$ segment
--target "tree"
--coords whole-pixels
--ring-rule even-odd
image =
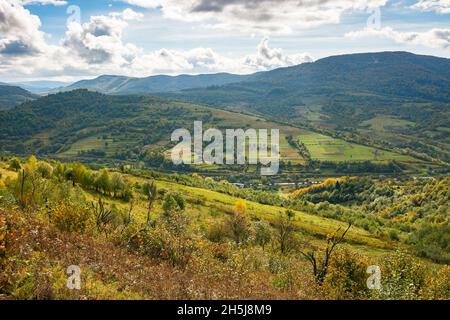
[[[272,235],[271,228],[269,224],[263,221],[259,221],[254,223],[253,227],[255,236],[255,243],[262,247],[263,251],[264,250],[266,245],[271,241]]]
[[[49,164],[45,162],[40,162],[37,169],[42,178],[49,179],[52,177],[53,171],[53,167]]]
[[[126,184],[121,174],[118,173],[114,173],[111,178],[111,189],[113,193],[114,197],[116,197],[120,194],[125,190]]]
[[[319,261],[315,251],[313,251],[306,253],[300,252],[311,264],[313,269],[313,273],[317,283],[322,284],[327,274],[330,262],[331,257],[337,245],[339,245],[344,239],[348,232],[352,226],[351,222],[347,229],[340,235],[341,228],[338,228],[334,233],[329,235],[327,240],[327,244],[324,250],[324,254],[321,261]]]
[[[71,181],[74,188],[76,185],[74,173],[72,168],[68,168],[65,172],[64,174],[64,178],[68,181]]]
[[[150,224],[151,220],[151,213],[155,200],[156,202],[157,196],[157,187],[154,181],[152,181],[152,182],[144,184],[143,189],[144,194],[147,196],[147,200],[148,204],[147,209],[147,218],[146,222],[147,226]]]
[[[18,172],[22,167],[19,159],[15,158],[11,159],[11,160],[9,164],[9,168],[14,171]]]
[[[86,184],[86,178],[88,175],[88,169],[83,165],[79,163],[76,163],[72,165],[73,180],[74,178],[75,183],[78,183],[84,185]]]
[[[180,211],[183,211],[185,208],[185,201],[183,197],[178,193],[170,193],[165,196],[163,204],[164,215],[169,216],[173,213]]]
[[[288,253],[292,248],[294,244],[295,238],[294,240],[294,235],[295,227],[292,220],[293,218],[293,211],[287,210],[284,214],[280,213],[278,219],[275,224],[276,233],[277,241],[278,241],[281,253],[284,254]]]
[[[105,194],[109,194],[111,191],[111,183],[109,175],[107,171],[108,170],[102,170],[98,176],[95,182],[96,186],[97,189],[100,190]]]
[[[226,222],[229,231],[232,238],[237,245],[243,242],[248,238],[249,232],[249,225],[248,220],[246,216],[246,204],[244,200],[238,200],[235,205],[234,211],[229,217]]]

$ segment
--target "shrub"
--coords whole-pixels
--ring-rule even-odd
[[[59,230],[67,232],[84,233],[91,224],[91,214],[88,208],[84,206],[70,203],[61,202],[51,211],[50,216],[51,221]]]
[[[221,243],[225,241],[225,240],[229,235],[224,224],[222,223],[213,223],[208,229],[206,233],[206,237],[209,241],[217,243]]]
[[[366,297],[368,293],[367,284],[367,275],[366,271],[369,264],[354,252],[347,249],[343,249],[336,252],[331,261],[328,272],[323,284],[326,292],[328,292],[330,297],[334,299],[360,299]]]
[[[404,251],[399,250],[393,254],[389,255],[383,259],[381,267],[382,271],[382,287],[380,291],[375,291],[375,295],[379,298],[385,299],[406,300],[417,299],[421,294],[422,289],[424,288],[425,270],[421,264],[410,255]]]
[[[425,290],[424,299],[443,300],[448,300],[450,297],[450,266],[444,266],[439,271],[433,270],[433,275],[427,279],[427,285]]]

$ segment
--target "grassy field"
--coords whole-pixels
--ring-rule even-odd
[[[380,132],[384,132],[389,131],[391,130],[389,129],[402,128],[402,129],[416,125],[412,122],[400,119],[393,118],[388,116],[378,116],[376,117],[371,119],[363,122],[362,124],[363,126],[367,126],[372,130]]]
[[[197,218],[201,227],[205,228],[213,223],[217,222],[217,217],[223,216],[232,211],[239,198],[234,197],[224,194],[206,189],[190,187],[166,181],[156,180],[158,188],[170,191],[178,192],[184,196],[189,204],[188,211]],[[299,211],[295,211],[295,223],[299,229],[303,234],[322,239],[339,228],[344,228],[348,226],[345,223],[331,219],[305,213]],[[356,245],[368,246],[375,250],[392,249],[392,244],[379,239],[362,229],[357,227],[352,227],[348,235],[348,241]],[[248,213],[252,219],[264,219],[270,222],[274,222],[285,209],[280,207],[265,205],[250,201],[246,201]],[[127,180],[133,183],[144,183],[146,179],[127,174]],[[145,203],[142,203],[141,212],[145,212]]]
[[[191,187],[163,180],[156,180],[157,187],[166,191],[177,192],[183,195],[187,202],[187,211],[192,219],[196,221],[200,229],[204,230],[212,224],[217,223],[217,218],[224,217],[232,211],[239,198],[206,189]],[[295,225],[299,228],[299,232],[306,238],[320,240],[324,239],[339,228],[346,228],[348,225],[343,222],[319,216],[309,214],[299,211],[295,211]],[[377,252],[382,252],[393,248],[393,244],[380,239],[360,228],[353,226],[349,232],[346,240],[352,245],[358,246],[365,250]],[[247,205],[247,211],[251,219],[262,219],[272,223],[277,219],[280,213],[284,213],[286,209],[280,207],[262,204],[250,201],[246,201]],[[144,196],[136,193],[137,197],[135,203],[135,217],[144,223],[147,209],[147,204]],[[0,173],[3,178],[9,177],[14,179],[18,174],[8,169],[6,163],[0,163]],[[145,178],[129,174],[123,175],[129,183],[136,184],[142,184],[149,181]],[[126,208],[130,205],[120,200],[110,199],[106,199],[108,202],[113,203],[120,208]],[[98,196],[95,192],[85,191],[86,197],[92,201],[96,201]],[[155,207],[153,214],[157,215],[162,212],[162,203],[158,203]]]
[[[343,140],[337,139],[317,133],[308,132],[297,137],[299,141],[303,142],[308,149],[313,159],[324,161],[332,161],[336,162],[351,161],[373,161],[378,162],[390,160],[409,161],[415,161],[411,157],[383,150],[347,142]]]

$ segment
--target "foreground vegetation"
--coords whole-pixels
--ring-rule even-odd
[[[448,179],[415,182],[416,190],[393,183],[384,191],[376,181],[353,178],[331,181],[287,195],[267,190],[240,189],[225,181],[217,181],[197,175],[171,175],[130,168],[93,170],[76,163],[63,164],[52,160],[40,161],[31,156],[28,160],[6,159],[0,165],[0,297],[8,299],[419,299],[450,299],[450,267],[435,262],[448,263],[442,252],[448,252],[448,232],[443,229],[442,238],[436,242],[436,229],[448,227]],[[77,264],[82,270],[81,290],[67,290],[66,268]],[[382,290],[370,290],[367,286],[367,268],[372,265],[380,266],[382,274]],[[429,253],[429,244],[444,244],[436,256],[421,254],[418,245]],[[427,224],[423,229],[411,223],[396,221],[409,215],[409,211],[417,213],[414,222]],[[406,200],[405,189],[420,195],[413,207]],[[382,198],[384,211],[374,206],[376,193]],[[367,216],[368,228],[359,220]],[[367,210],[356,215],[363,206]],[[434,260],[419,258],[420,254]],[[401,229],[409,224],[410,230]],[[403,206],[393,210],[401,202]]]

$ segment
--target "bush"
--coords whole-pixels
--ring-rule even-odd
[[[332,299],[360,299],[366,297],[368,293],[367,284],[367,274],[366,272],[368,263],[354,252],[346,249],[336,252],[331,261],[328,272],[323,284]]]
[[[206,233],[206,237],[209,241],[217,243],[223,243],[225,240],[229,235],[223,223],[213,223],[208,229]]]
[[[448,300],[450,297],[450,266],[444,266],[439,271],[433,270],[433,276],[428,277],[427,285],[423,299],[442,300]]]
[[[420,256],[430,258],[436,262],[450,264],[450,225],[433,225],[423,224],[420,229],[411,236],[409,240],[413,245],[415,253]]]
[[[83,233],[87,230],[91,223],[92,219],[91,220],[92,215],[88,208],[81,205],[77,205],[70,203],[61,202],[51,211],[50,216],[51,221],[56,227],[62,231],[68,232]]]
[[[421,264],[410,255],[408,253],[399,250],[395,253],[388,256],[383,259],[381,268],[382,270],[382,287],[380,291],[376,291],[375,295],[379,298],[383,299],[406,300],[416,299],[420,297],[422,289],[424,288],[425,270]]]

